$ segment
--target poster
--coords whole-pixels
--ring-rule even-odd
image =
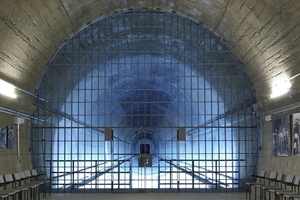
[[[300,113],[295,113],[294,115],[293,113],[292,122],[292,130],[293,140],[292,138],[293,145],[292,143],[293,147],[293,153],[294,155],[298,155],[299,157],[300,153],[299,141],[300,137],[299,139],[299,133],[300,117]]]
[[[279,118],[273,120],[273,152],[274,156],[291,156],[291,135],[290,116],[287,116]]]
[[[7,146],[7,129],[5,128],[0,128],[0,148],[6,148]]]
[[[8,133],[7,131],[7,148],[13,148],[14,146],[14,130],[13,126],[8,126],[7,129]]]

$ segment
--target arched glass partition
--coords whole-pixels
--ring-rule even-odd
[[[49,63],[37,89],[36,104],[38,108],[36,115],[40,123],[33,123],[31,142],[34,167],[51,177],[53,189],[68,191],[84,191],[93,189],[115,191],[132,191],[144,189],[159,190],[167,190],[172,189],[180,191],[197,190],[234,190],[243,187],[243,180],[255,171],[258,153],[259,133],[256,116],[252,111],[252,105],[255,101],[254,92],[243,65],[219,37],[202,25],[177,14],[146,9],[116,13],[99,20],[85,27],[66,42]]]

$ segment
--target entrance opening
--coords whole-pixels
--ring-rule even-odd
[[[140,144],[140,154],[150,154],[150,144]]]
[[[51,178],[53,191],[74,192],[94,190],[101,191],[134,191],[138,189],[189,191],[232,191],[244,187],[244,179],[248,178],[255,170],[258,155],[259,133],[256,115],[252,111],[252,105],[255,101],[254,91],[242,64],[224,42],[208,29],[200,24],[174,13],[147,9],[116,13],[99,20],[87,26],[67,41],[49,63],[37,89],[38,97],[47,101],[35,100],[38,110],[35,117],[41,121],[34,121],[31,138],[33,165],[40,172],[44,172]]]

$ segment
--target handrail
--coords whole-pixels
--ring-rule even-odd
[[[198,185],[193,181],[197,180],[201,182],[198,184],[206,184],[213,185],[216,189],[220,186],[225,187],[229,187],[230,184],[238,184],[233,182],[239,180],[226,174],[227,172],[238,173],[238,170],[232,171],[220,171],[220,162],[246,161],[243,159],[169,159],[158,157],[158,188],[160,188],[159,185],[165,185],[166,183],[160,181],[160,174],[165,173],[178,173],[178,171],[172,171],[172,166],[176,168],[182,172],[180,173],[186,173],[192,177],[192,186],[194,190],[194,185]],[[50,169],[53,173],[53,168],[52,167],[55,162],[59,165],[58,163],[63,162],[70,162],[70,171],[66,172],[55,172],[61,174],[50,179],[52,180],[57,179],[64,176],[73,175],[71,183],[64,184],[67,188],[71,186],[76,187],[87,184],[95,180],[100,176],[107,173],[114,173],[118,174],[117,184],[119,185],[120,170],[113,172],[113,168],[120,168],[120,164],[121,165],[126,162],[130,162],[133,156],[125,159],[99,160],[44,160],[50,164]],[[81,179],[75,180],[74,176],[76,173],[80,173],[93,168],[96,169],[88,173],[92,174]],[[92,165],[81,169],[75,170],[75,162],[96,162]],[[161,166],[160,162],[165,162],[169,164],[170,170],[166,171],[160,171]],[[211,162],[211,165],[204,167],[200,165],[196,165],[196,162]],[[221,178],[222,177],[232,181],[232,183],[223,182]],[[177,180],[178,189],[179,191],[180,186],[178,185],[185,184]],[[132,174],[131,163],[130,165],[130,169],[128,172],[132,178]],[[170,178],[170,188],[173,183]],[[214,174],[214,176],[206,175],[209,173]],[[102,167],[108,163],[110,164],[108,166]],[[129,183],[131,189],[131,177]],[[113,179],[111,182],[113,189]],[[202,170],[194,170],[197,168]],[[184,162],[184,165],[179,164]],[[100,171],[99,166],[101,166],[101,170]],[[52,173],[49,174],[52,176]]]

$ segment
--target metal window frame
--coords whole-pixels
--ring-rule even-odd
[[[76,34],[65,43],[48,65],[37,89],[37,97],[47,100],[42,102],[36,99],[38,110],[35,117],[42,120],[43,124],[32,123],[31,142],[33,166],[41,172],[46,172],[52,181],[52,188],[57,191],[71,192],[88,191],[95,189],[99,191],[138,191],[142,190],[161,191],[175,190],[180,191],[233,191],[244,187],[243,182],[256,169],[259,143],[259,126],[256,116],[250,109],[255,100],[253,89],[242,64],[226,46],[223,41],[202,25],[177,14],[152,10],[134,10],[121,13],[116,13],[91,24]],[[124,138],[120,133],[115,134],[112,141],[104,141],[104,128],[111,127],[115,130],[121,130],[128,134],[139,129],[142,123],[148,131],[160,131],[161,137],[154,139],[157,135],[153,134],[152,142],[161,146],[154,154],[157,161],[155,166],[149,169],[136,167],[134,159],[137,155],[132,144],[132,137]],[[144,84],[149,88],[136,88],[134,84],[124,86],[122,80],[128,79],[132,81],[139,75],[142,80],[155,80],[156,75],[136,66],[159,66],[160,78],[167,80],[182,80],[175,88],[165,81],[151,89],[150,81]],[[186,141],[176,141],[176,134],[170,139],[170,133],[179,127],[185,127],[187,131]],[[148,95],[152,99],[141,101],[131,94],[123,101],[114,99],[115,95],[127,92],[131,92],[142,98]],[[170,125],[162,122],[165,117],[177,119],[177,125]],[[123,119],[123,125],[119,127],[112,123],[116,119]],[[103,100],[96,105],[94,96],[103,94],[99,100]],[[149,44],[144,41],[158,40],[162,43]],[[175,112],[168,108],[171,101],[173,108],[180,107]],[[115,88],[107,80],[117,80]],[[124,38],[125,32],[129,42],[132,46],[126,44]],[[104,123],[96,123],[94,119],[102,120]],[[170,113],[160,113],[169,109]],[[140,46],[138,42],[149,45]],[[123,103],[123,112],[119,107]],[[104,110],[101,114],[95,110]],[[116,149],[120,155],[114,155]],[[159,52],[159,44],[163,52]],[[143,108],[135,110],[135,106]],[[163,59],[158,56],[163,53]],[[203,170],[200,174],[196,170]],[[145,123],[147,118],[150,124]],[[149,188],[146,182],[151,183]],[[175,72],[170,72],[170,67]],[[130,112],[126,113],[127,108]],[[99,161],[103,162],[100,166]]]

